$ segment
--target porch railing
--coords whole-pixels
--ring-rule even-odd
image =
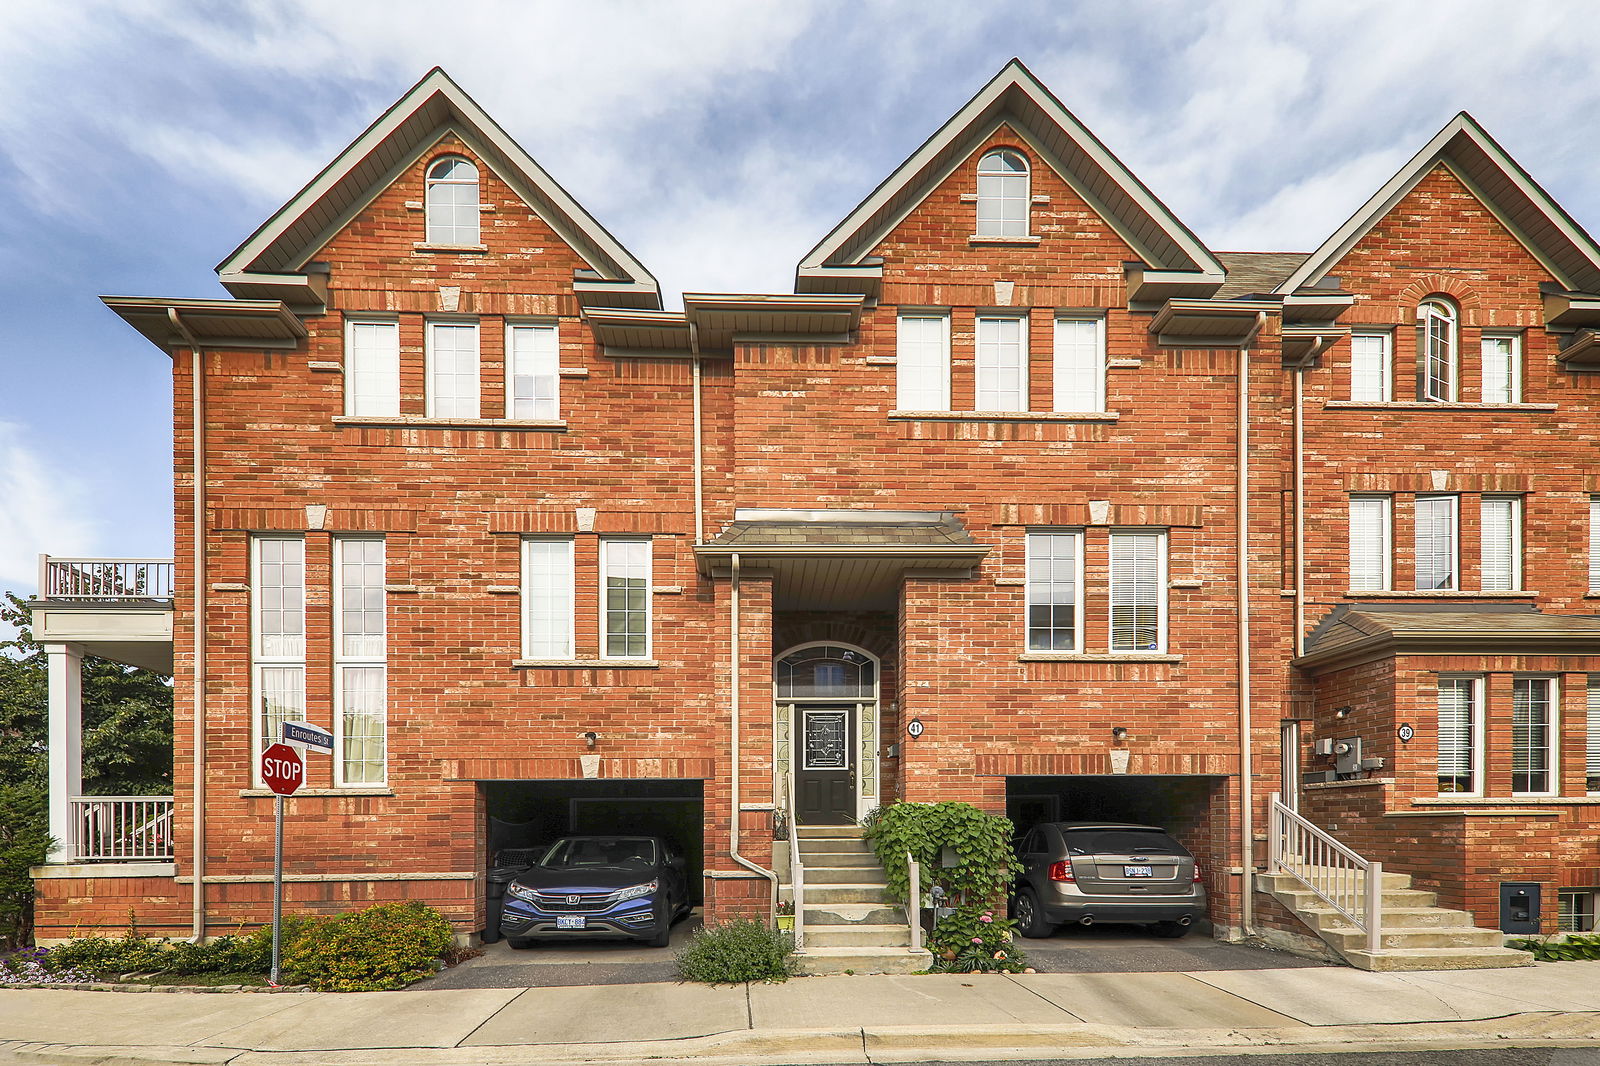
[[[71,798],[74,856],[77,861],[94,862],[170,861],[173,857],[172,836],[173,797],[110,796]]]
[[[1381,949],[1383,873],[1382,863],[1368,860],[1282,803],[1278,792],[1271,795],[1269,835],[1269,872],[1288,874],[1304,885],[1319,899],[1366,934],[1366,950],[1375,952]]]
[[[804,886],[804,870],[798,836],[793,775],[790,775],[787,790],[789,816],[787,826],[790,849],[791,893],[794,915],[793,931],[796,950],[803,950],[805,933]]]
[[[50,600],[78,600],[100,602],[133,601],[170,601],[173,597],[173,560],[148,558],[71,558],[40,555],[39,598]]]
[[[908,924],[910,929],[910,952],[914,954],[922,951],[921,898],[922,894],[920,865],[908,850],[907,854],[908,870],[908,894],[906,907]]]

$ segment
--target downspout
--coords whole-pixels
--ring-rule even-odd
[[[193,850],[191,861],[192,887],[192,937],[197,944],[205,938],[204,855],[205,708],[206,700],[205,616],[207,610],[204,534],[205,434],[204,427],[203,352],[196,338],[184,323],[175,308],[169,306],[167,313],[170,322],[192,351],[191,411],[192,415],[192,502],[193,650],[192,794]]]
[[[775,913],[779,886],[777,874],[754,863],[740,854],[741,780],[740,764],[741,748],[741,723],[740,690],[742,680],[740,627],[741,623],[741,563],[739,553],[731,554],[731,760],[731,809],[729,855],[735,862],[767,879],[770,884],[770,906]]]
[[[703,524],[702,423],[702,372],[700,356],[696,353],[692,362],[692,409],[694,523],[694,543],[698,545],[704,543]]]
[[[1248,499],[1249,381],[1250,346],[1267,323],[1267,312],[1259,312],[1254,326],[1241,344],[1237,380],[1237,419],[1236,552],[1238,595],[1238,710],[1240,741],[1241,824],[1241,931],[1244,936],[1253,935],[1253,780],[1251,698],[1251,654],[1249,634],[1250,613]]]
[[[1317,335],[1310,351],[1294,368],[1293,415],[1293,449],[1294,471],[1293,494],[1294,576],[1294,654],[1296,659],[1304,653],[1305,625],[1305,554],[1304,543],[1305,511],[1303,500],[1305,483],[1304,466],[1304,414],[1303,385],[1305,373],[1311,369],[1314,361],[1332,346],[1337,338]]]

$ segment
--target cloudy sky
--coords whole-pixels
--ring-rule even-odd
[[[1592,50],[1600,4],[1501,0],[1296,2],[1284,0],[957,3],[952,0],[725,2],[412,3],[408,0],[4,1],[0,12],[0,538],[0,590],[33,591],[36,554],[171,555],[169,361],[100,305],[98,294],[223,297],[212,267],[429,68],[439,63],[660,278],[672,308],[680,291],[785,291],[798,258],[1002,66],[1017,55],[1214,250],[1303,250],[1314,247],[1458,110],[1470,110],[1583,225],[1600,232],[1600,183],[1592,164],[1600,113]]]

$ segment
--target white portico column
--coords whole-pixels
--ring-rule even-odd
[[[49,831],[55,842],[48,857],[50,863],[72,862],[76,857],[75,841],[76,835],[71,800],[80,796],[82,789],[82,671],[83,649],[76,644],[47,644],[49,713],[48,726],[48,811]]]

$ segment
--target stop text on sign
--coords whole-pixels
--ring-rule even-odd
[[[305,778],[304,758],[298,750],[282,743],[273,743],[262,752],[261,763],[261,776],[264,784],[277,795],[291,795],[303,785]]]

